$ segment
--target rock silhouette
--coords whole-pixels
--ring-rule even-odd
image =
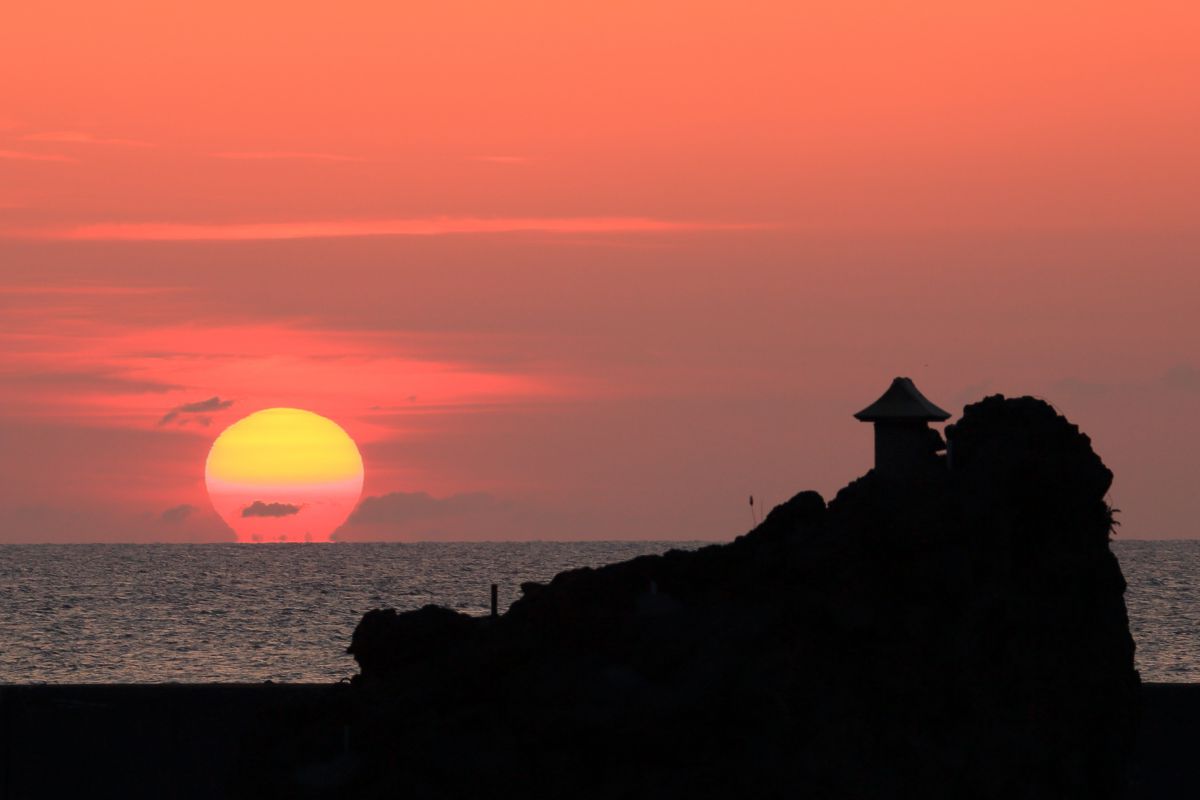
[[[1085,435],[1041,400],[996,395],[970,406],[946,431],[946,453],[935,468],[903,476],[867,472],[826,503],[817,492],[800,492],[735,542],[559,574],[547,584],[524,584],[521,597],[499,619],[474,618],[431,606],[413,612],[371,611],[359,622],[350,647],[362,670],[354,680],[353,745],[361,767],[336,792],[345,795],[427,797],[506,795],[583,797],[1109,798],[1122,796],[1134,733],[1139,681],[1123,598],[1125,583],[1108,543],[1114,519],[1104,499],[1112,478]]]

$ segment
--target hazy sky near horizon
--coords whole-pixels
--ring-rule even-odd
[[[117,3],[44,3],[6,9],[0,39],[0,103],[0,541],[200,541],[232,539],[204,493],[204,456],[223,427],[262,407],[299,406],[335,419],[360,444],[370,508],[338,538],[729,538],[749,527],[748,493],[775,504],[808,487],[827,496],[871,466],[871,430],[851,417],[903,374],[948,411],[993,392],[1042,396],[1082,427],[1113,472],[1123,538],[1197,537],[1192,487],[1200,469],[1200,68],[1200,12],[1189,2],[1029,2],[451,3]]]

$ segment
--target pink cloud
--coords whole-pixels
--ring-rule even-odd
[[[531,232],[574,234],[627,232],[634,233],[753,229],[763,227],[755,224],[678,221],[641,217],[506,218],[444,217],[425,218],[247,223],[100,223],[83,225],[64,229],[9,233],[20,238],[35,238],[101,241],[229,241],[386,236],[433,236],[457,234],[485,234]]]
[[[90,319],[81,305],[57,305],[58,298],[26,295],[25,300],[37,312],[17,331],[0,330],[0,350],[7,353],[0,377],[8,412],[30,419],[50,419],[94,426],[147,428],[178,420],[181,414],[223,414],[230,404],[224,397],[238,397],[237,410],[303,403],[357,425],[355,438],[366,441],[394,434],[396,412],[381,415],[373,406],[403,405],[402,415],[429,415],[490,405],[494,407],[560,401],[575,395],[565,376],[498,369],[489,365],[419,355],[405,336],[327,329],[309,329],[286,324],[227,325],[155,324],[144,326],[127,321]],[[61,316],[65,310],[79,320],[64,333]],[[43,318],[55,322],[38,326]]]
[[[78,159],[56,154],[33,153],[22,151],[4,150],[0,150],[0,159],[48,162],[73,163]]]

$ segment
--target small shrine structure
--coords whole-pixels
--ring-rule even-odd
[[[854,415],[857,420],[874,423],[875,439],[875,469],[877,473],[888,478],[899,479],[922,473],[939,463],[939,453],[945,446],[939,433],[929,427],[928,422],[945,422],[951,415],[928,400],[908,377],[897,377],[882,396],[869,406]]]

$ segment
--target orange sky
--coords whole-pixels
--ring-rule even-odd
[[[0,197],[0,541],[111,539],[172,541],[229,538],[203,494],[203,455],[223,425],[264,406],[302,406],[337,420],[363,448],[369,505],[342,538],[724,538],[742,531],[750,491],[776,502],[805,487],[829,494],[870,465],[870,432],[851,418],[898,374],[910,374],[934,401],[953,411],[986,392],[1043,395],[1085,428],[1115,473],[1123,537],[1196,536],[1190,479],[1200,473],[1200,277],[1200,104],[1200,13],[1188,2],[818,3],[395,3],[42,3],[6,10],[0,43]],[[214,411],[183,411],[216,396]]]

